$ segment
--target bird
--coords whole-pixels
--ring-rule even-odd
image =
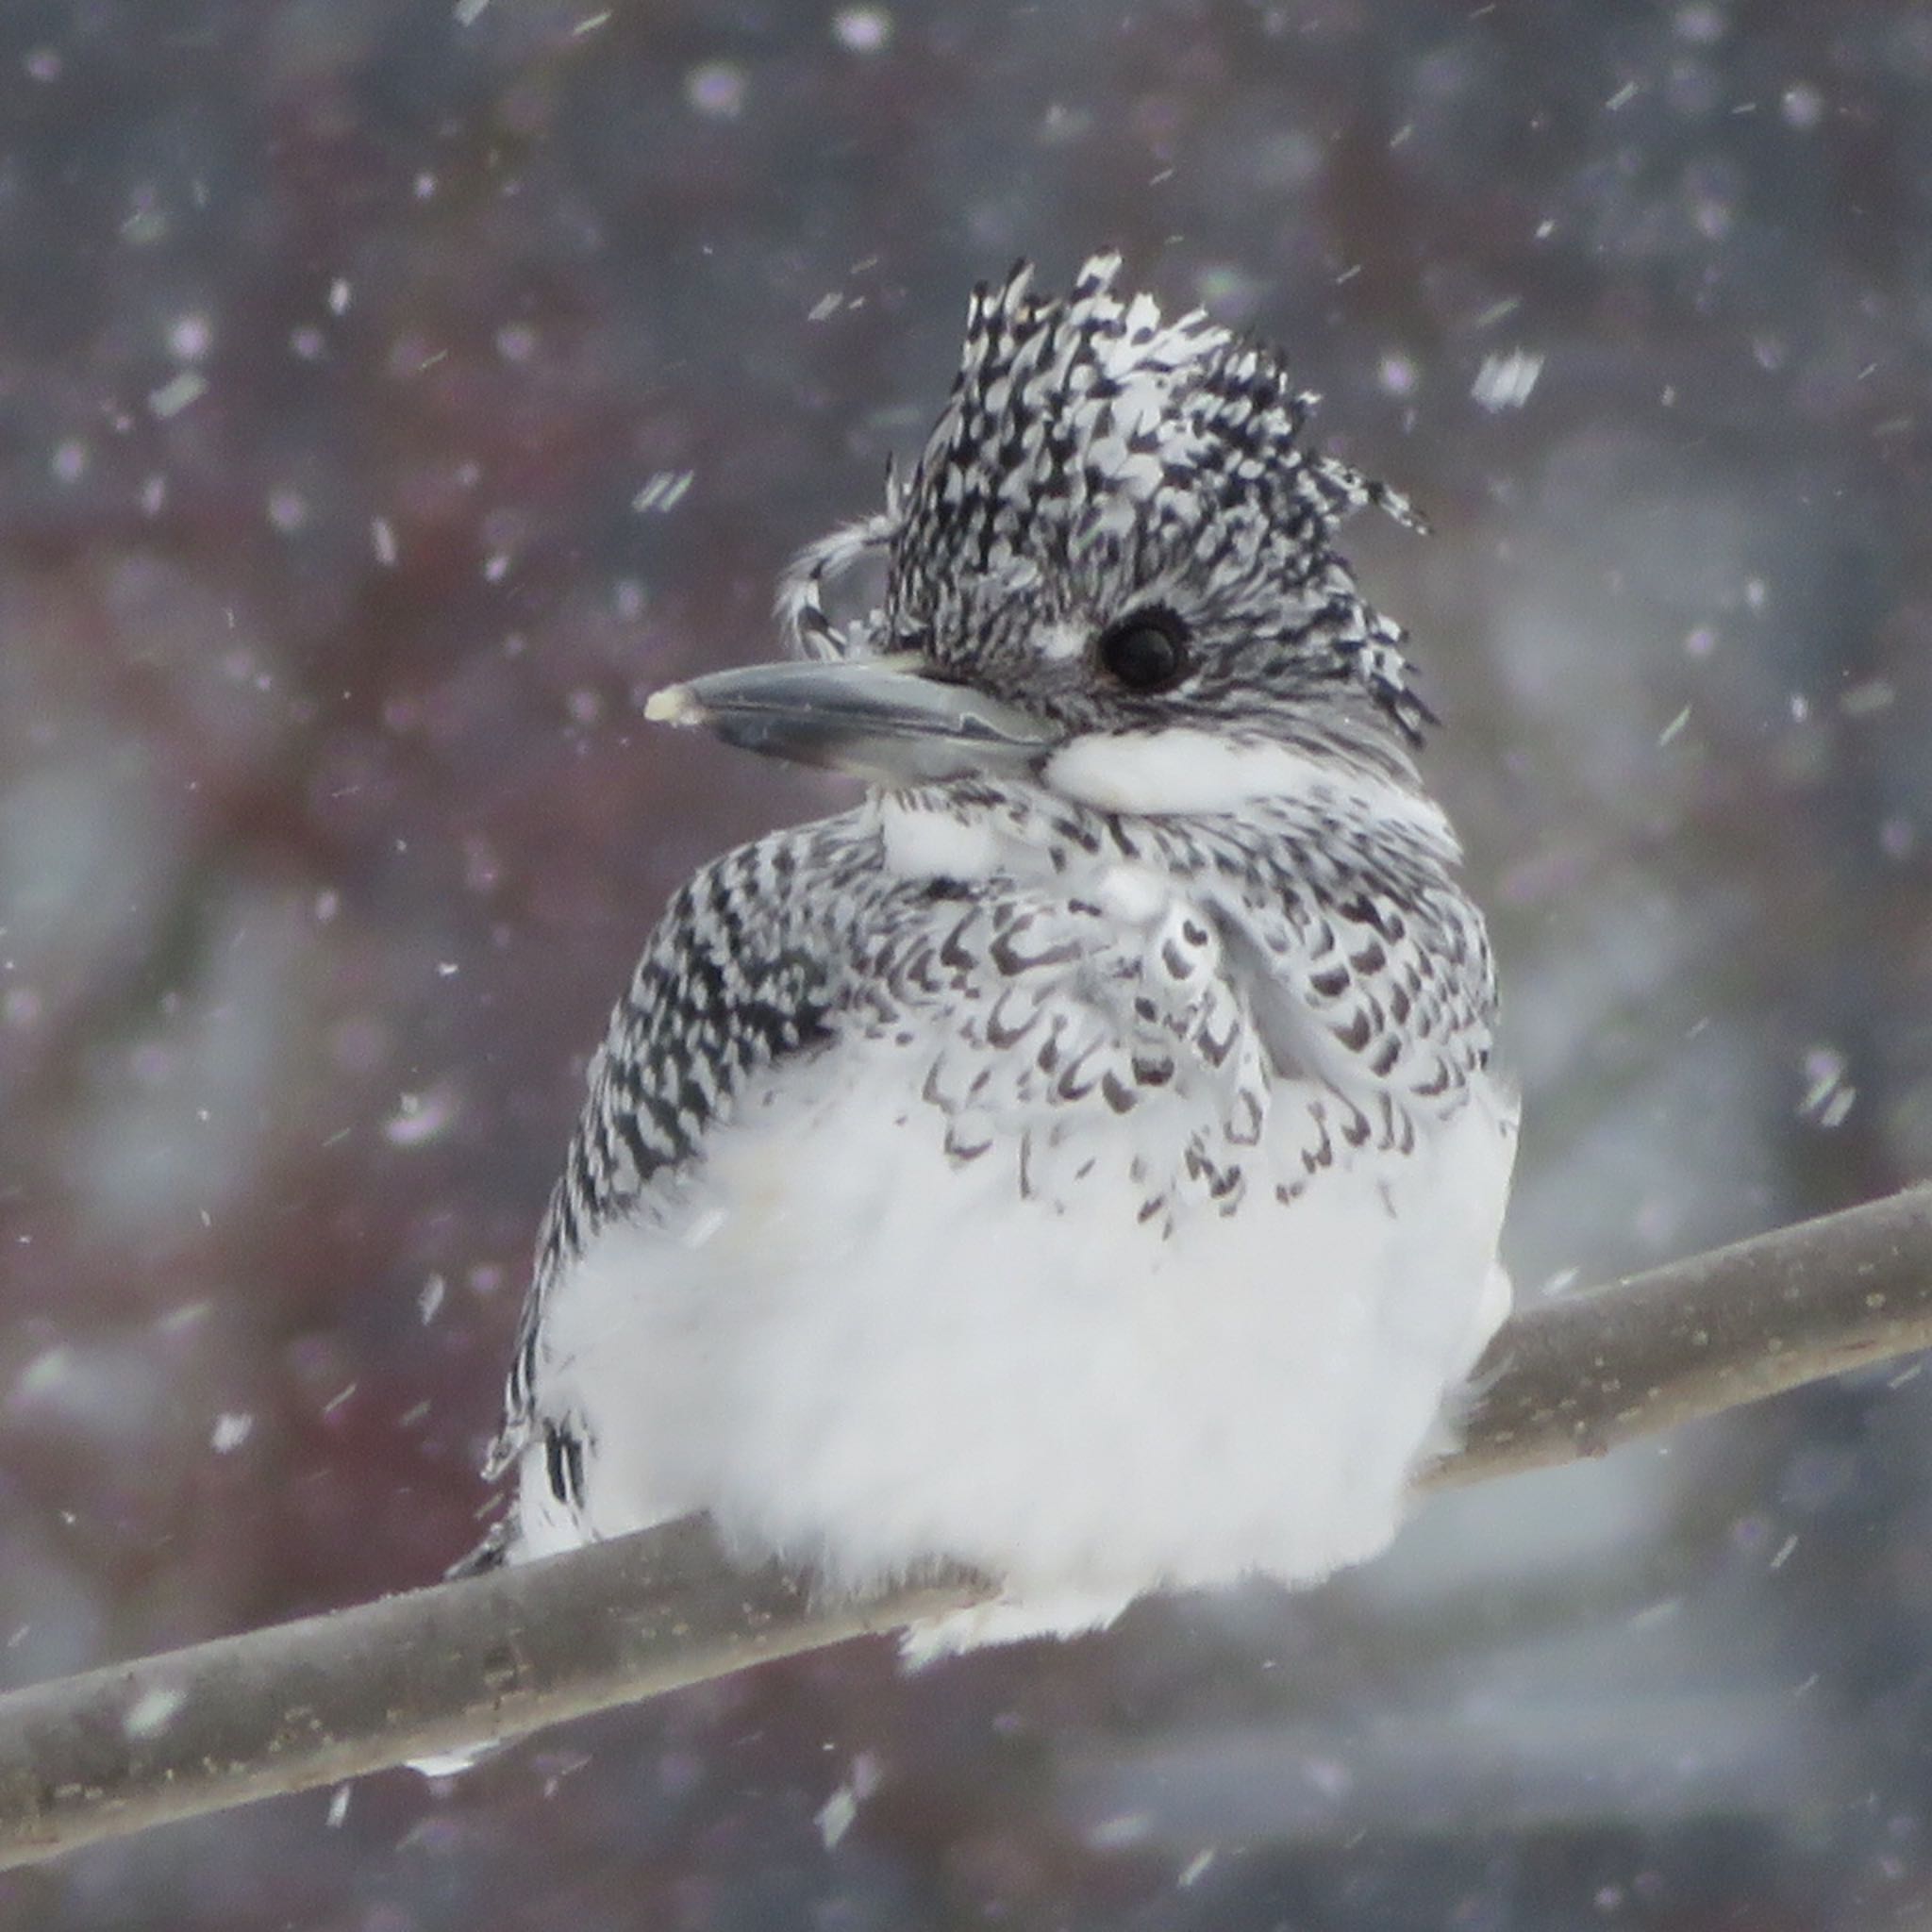
[[[888,472],[883,505],[805,549],[780,584],[784,660],[700,675],[652,696],[649,718],[865,782],[850,809],[758,838],[703,867],[672,897],[611,1019],[545,1216],[488,1474],[511,1491],[475,1567],[519,1561],[703,1511],[734,1557],[800,1565],[825,1593],[864,1594],[953,1565],[991,1579],[991,1599],[908,1634],[908,1658],[1105,1627],[1141,1596],[1268,1579],[1301,1588],[1381,1553],[1403,1522],[1417,1464],[1455,1441],[1474,1366],[1510,1306],[1498,1247],[1517,1133],[1518,1099],[1492,1061],[1497,986],[1483,917],[1457,879],[1461,851],[1415,759],[1434,715],[1415,690],[1403,631],[1368,604],[1335,536],[1364,507],[1421,527],[1406,499],[1310,443],[1313,405],[1282,353],[1194,309],[1172,318],[1102,253],[1062,294],[1038,293],[1026,263],[973,293],[958,378],[915,463]]]

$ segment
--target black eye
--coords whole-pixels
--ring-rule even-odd
[[[1179,679],[1189,666],[1186,626],[1170,611],[1156,609],[1133,613],[1106,629],[1096,645],[1100,664],[1117,682],[1137,692],[1152,692],[1165,689]]]

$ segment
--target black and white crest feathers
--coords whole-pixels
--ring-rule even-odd
[[[1150,295],[1117,295],[1118,256],[1091,258],[1067,297],[1037,296],[1027,264],[973,296],[959,374],[909,480],[889,478],[885,509],[827,538],[798,558],[779,604],[796,644],[812,656],[916,646],[969,674],[978,654],[1016,623],[1108,622],[1124,594],[1185,580],[1195,597],[1241,613],[1257,637],[1277,639],[1302,668],[1360,688],[1412,743],[1431,714],[1408,687],[1402,631],[1367,604],[1334,542],[1340,522],[1366,504],[1420,526],[1405,498],[1304,442],[1315,396],[1299,388],[1279,351],[1236,335],[1197,309],[1168,322]],[[821,587],[863,557],[881,553],[889,563],[885,606],[841,628],[824,615]]]

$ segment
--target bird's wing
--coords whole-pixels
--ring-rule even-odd
[[[696,1155],[708,1128],[727,1113],[748,1080],[782,1058],[816,1050],[827,1042],[842,993],[843,954],[834,932],[836,910],[876,864],[876,838],[852,814],[762,837],[704,867],[675,895],[656,927],[589,1070],[587,1097],[539,1233],[536,1265],[521,1320],[508,1381],[503,1426],[490,1462],[492,1474],[507,1468],[528,1435],[539,1335],[545,1301],[556,1277],[607,1223],[646,1202]]]

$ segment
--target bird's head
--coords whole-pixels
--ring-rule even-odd
[[[1307,772],[1310,759],[1402,778],[1428,711],[1408,688],[1400,631],[1367,606],[1333,541],[1341,519],[1367,503],[1414,522],[1403,500],[1302,442],[1313,397],[1297,390],[1282,357],[1192,312],[1167,323],[1151,298],[1116,295],[1117,257],[1091,259],[1067,298],[1036,297],[1026,267],[973,298],[960,374],[910,478],[889,478],[885,509],[808,548],[787,576],[778,609],[799,659],[700,678],[654,697],[651,716],[709,726],[730,741],[900,787],[974,778],[1027,779],[1105,809],[1179,810],[1231,807]],[[884,594],[874,607],[841,622],[826,611],[827,587],[863,561],[884,561]]]

